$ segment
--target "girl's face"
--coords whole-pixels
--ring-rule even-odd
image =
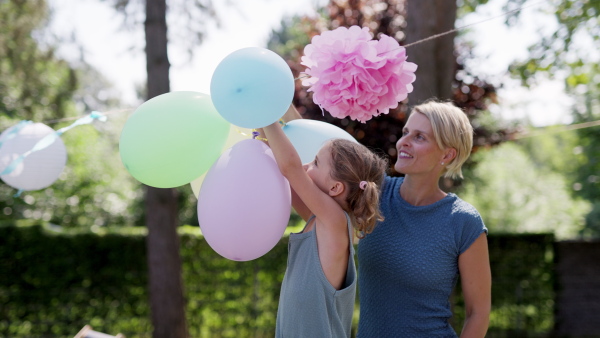
[[[328,193],[331,186],[334,181],[331,176],[332,166],[331,150],[330,149],[331,145],[328,143],[321,147],[315,158],[312,162],[303,165],[303,167],[311,179],[323,192]]]
[[[444,151],[440,149],[435,140],[432,127],[428,118],[421,113],[415,112],[409,116],[406,124],[403,129],[402,136],[395,145],[398,153],[397,160],[394,167],[396,171],[406,174],[431,174],[438,178],[443,168],[441,164],[444,157]]]

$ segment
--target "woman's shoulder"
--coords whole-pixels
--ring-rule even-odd
[[[463,200],[455,194],[449,194],[453,198],[451,213],[454,220],[453,224],[463,230],[470,229],[474,231],[479,233],[484,230],[487,234],[487,229],[483,220],[480,214],[474,206],[468,202]]]
[[[474,216],[480,218],[480,214],[474,206],[468,202],[462,199],[454,193],[449,193],[448,196],[452,203],[453,213],[457,213],[462,214]]]
[[[387,172],[384,176],[384,180],[382,184],[382,190],[387,189],[391,187],[400,185],[403,182],[404,178],[403,176],[390,176]]]

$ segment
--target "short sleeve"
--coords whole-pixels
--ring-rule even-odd
[[[477,238],[484,232],[487,236],[488,231],[480,215],[475,208],[467,204],[464,211],[463,218],[464,216],[464,221],[463,225],[461,229],[459,249],[459,255],[466,251]]]

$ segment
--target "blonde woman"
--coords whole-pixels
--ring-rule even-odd
[[[385,177],[379,206],[385,219],[377,224],[372,232],[358,243],[358,277],[360,308],[358,337],[457,337],[449,322],[452,312],[449,298],[459,276],[465,301],[466,319],[460,337],[484,337],[488,327],[491,304],[491,277],[487,241],[487,230],[477,210],[454,194],[442,191],[438,183],[441,176],[452,178],[462,177],[461,167],[471,153],[473,130],[465,113],[450,103],[430,101],[413,108],[397,144],[397,160],[393,168],[405,177]]]

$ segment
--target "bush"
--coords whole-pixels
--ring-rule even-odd
[[[0,225],[0,305],[0,337],[71,337],[88,323],[96,330],[112,334],[123,333],[129,338],[140,337],[152,337],[147,287],[145,228],[123,227],[94,233],[86,230],[64,229],[48,224],[23,222]],[[221,257],[210,248],[201,235],[198,227],[180,226],[181,251],[189,330],[191,337],[273,337],[280,288],[287,261],[287,235],[265,256],[251,262],[235,262]],[[552,235],[495,235],[488,237],[493,278],[493,303],[489,337],[522,336],[548,332],[552,328],[554,308]],[[459,292],[454,299],[455,307],[453,323],[459,331],[464,317],[464,303]],[[356,332],[358,310],[352,331]]]

